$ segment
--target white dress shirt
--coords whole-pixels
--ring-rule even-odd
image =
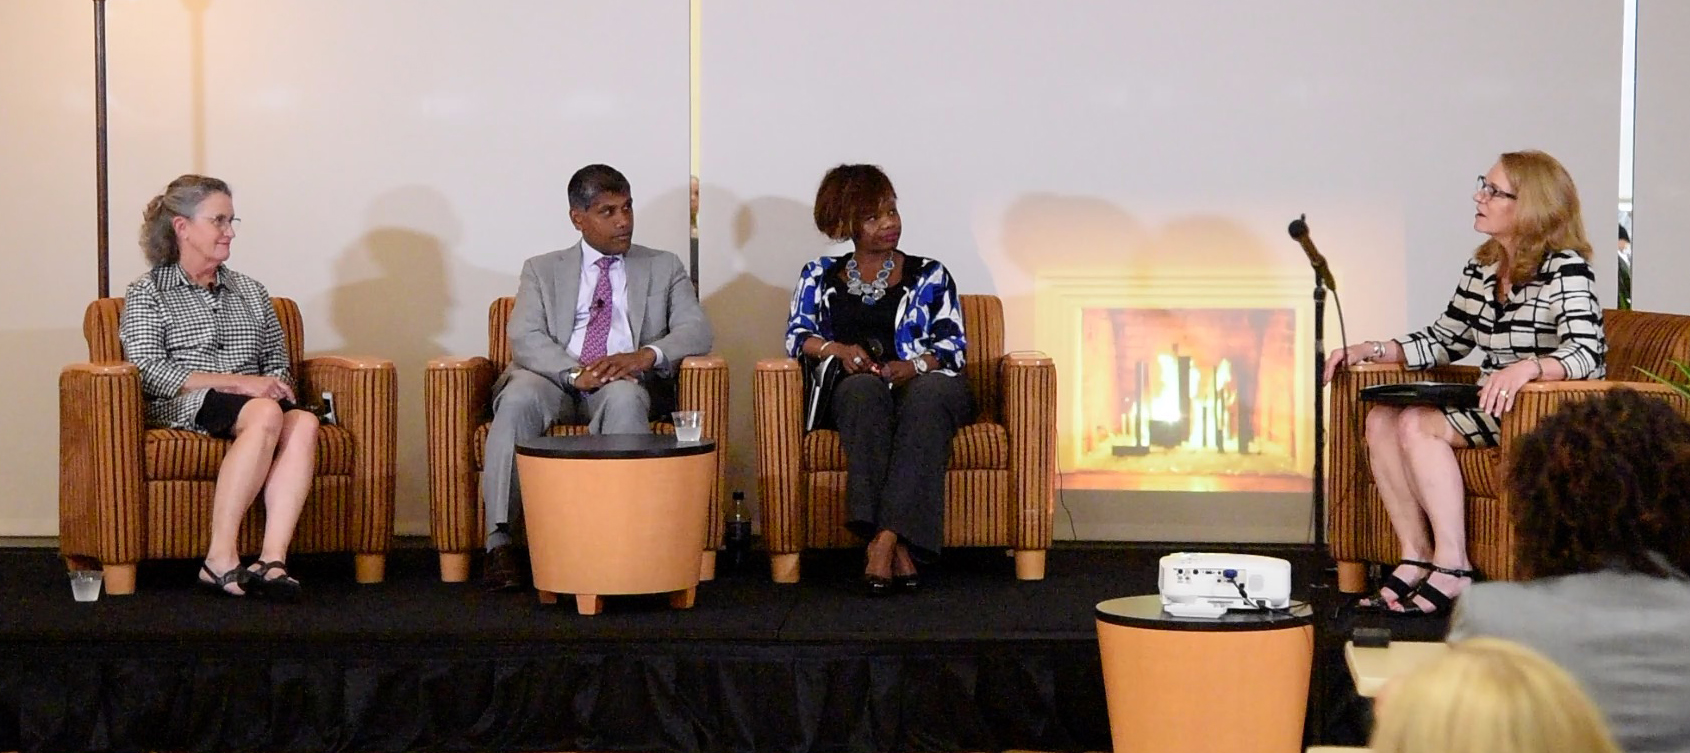
[[[584,342],[585,334],[595,303],[594,296],[601,272],[597,261],[608,256],[615,260],[609,267],[611,294],[611,328],[607,335],[606,351],[607,356],[635,351],[628,311],[626,260],[620,255],[605,255],[593,248],[583,238],[581,242],[582,254],[581,273],[573,326],[567,345],[568,353],[579,360]],[[661,349],[647,345],[657,357],[653,368],[661,368],[667,363]]]

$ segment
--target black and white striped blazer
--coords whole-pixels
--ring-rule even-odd
[[[1481,368],[1484,375],[1530,357],[1554,358],[1565,368],[1567,380],[1604,378],[1606,345],[1602,309],[1595,293],[1595,277],[1588,262],[1571,249],[1547,253],[1536,275],[1529,282],[1512,290],[1503,304],[1496,300],[1498,263],[1481,266],[1475,258],[1465,266],[1459,286],[1444,312],[1428,328],[1397,338],[1408,369],[1421,369],[1457,362],[1477,346],[1485,353]]]

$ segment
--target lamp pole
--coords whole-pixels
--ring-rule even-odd
[[[95,75],[97,236],[98,295],[102,299],[109,296],[109,224],[107,150],[106,66],[105,51],[105,0],[94,0]]]

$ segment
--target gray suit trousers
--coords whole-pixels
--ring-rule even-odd
[[[585,423],[592,434],[645,434],[650,432],[652,395],[645,385],[632,381],[617,381],[586,394],[560,387],[549,379],[530,371],[513,368],[493,400],[494,416],[486,441],[482,488],[487,533],[491,535],[500,524],[515,524],[521,515],[520,488],[515,466],[515,450],[518,442],[542,436],[553,423],[574,424]]]

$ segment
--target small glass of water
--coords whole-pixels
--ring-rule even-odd
[[[692,411],[675,411],[672,416],[676,439],[682,442],[697,442],[701,440],[703,411],[690,410]]]
[[[101,591],[103,579],[103,571],[78,570],[68,573],[75,601],[80,602],[93,602],[98,600]]]

